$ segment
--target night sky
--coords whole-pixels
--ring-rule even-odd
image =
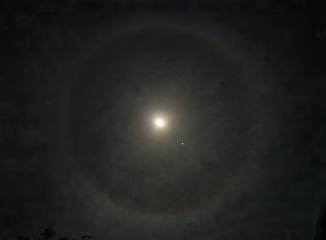
[[[315,37],[310,15],[294,6],[288,10],[273,5],[271,0],[270,5],[252,5],[250,9],[219,5],[219,9],[167,9],[151,10],[133,6],[118,11],[106,6],[81,5],[73,14],[42,15],[34,20],[23,12],[12,12],[17,17],[9,24],[2,18],[1,33],[1,116],[0,209],[0,237],[37,234],[46,227],[53,227],[59,236],[68,235],[75,239],[87,233],[103,239],[313,239],[320,203],[326,198],[324,161],[322,150],[322,124],[323,78],[325,38]]]

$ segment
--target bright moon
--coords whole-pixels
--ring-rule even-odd
[[[158,120],[157,118],[156,123],[158,126],[163,126],[163,121],[159,119]]]

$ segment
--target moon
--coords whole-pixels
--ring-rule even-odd
[[[161,119],[157,119],[156,122],[157,126],[162,127],[164,124],[162,120]]]

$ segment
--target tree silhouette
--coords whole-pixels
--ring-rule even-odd
[[[34,235],[33,236],[33,240],[48,240],[51,238],[55,237],[56,233],[50,226],[42,231],[38,237]],[[82,236],[81,235],[81,240],[97,240],[95,239],[97,238],[92,235],[87,234]],[[16,240],[32,240],[31,238],[27,236],[22,235],[20,236],[15,237]],[[71,239],[67,236],[65,235],[62,237],[58,237],[58,240],[67,240]],[[72,240],[75,240],[73,237]]]

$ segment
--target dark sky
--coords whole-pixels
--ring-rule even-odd
[[[127,6],[123,9],[110,10],[107,5],[81,4],[76,7],[69,6],[29,7],[23,4],[5,10],[1,22],[1,112],[0,213],[0,237],[37,234],[46,227],[53,227],[60,236],[67,235],[75,238],[87,234],[109,239],[313,239],[320,203],[326,197],[323,153],[322,116],[324,54],[325,38],[321,38],[314,29],[321,30],[322,17],[314,17],[300,6],[289,4],[274,6],[273,2],[258,5],[248,0],[248,7],[221,3],[217,9],[175,9],[167,4],[159,10],[150,8],[148,3],[141,6]],[[163,121],[163,127],[156,124],[157,118]]]

